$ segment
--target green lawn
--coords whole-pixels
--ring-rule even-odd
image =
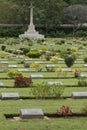
[[[2,72],[2,68],[0,66],[0,82],[3,82],[5,87],[1,87],[0,90],[0,97],[2,92],[18,92],[20,96],[22,99],[16,100],[1,100],[0,98],[0,130],[87,130],[87,117],[77,117],[49,118],[50,117],[43,119],[27,119],[21,120],[7,119],[5,118],[5,114],[12,114],[16,115],[20,114],[20,109],[23,108],[40,108],[43,110],[44,114],[51,114],[56,113],[56,112],[61,106],[66,105],[64,106],[69,106],[74,113],[82,113],[82,109],[87,102],[87,99],[73,99],[68,97],[71,97],[71,92],[87,92],[87,86],[83,87],[84,86],[80,87],[78,85],[78,78],[74,78],[72,71],[65,74],[58,74],[58,76],[56,72],[47,72],[46,67],[44,67],[48,64],[55,64],[50,61],[47,61],[41,57],[42,58],[36,59],[31,60],[33,61],[27,61],[30,65],[29,71],[30,72],[23,72],[23,76],[30,77],[31,74],[43,74],[44,78],[42,79],[33,79],[34,84],[35,83],[39,83],[43,81],[61,81],[65,87],[64,92],[61,97],[66,97],[66,99],[63,98],[59,99],[41,99],[28,99],[24,100],[23,101],[23,97],[31,97],[33,96],[31,90],[31,88],[14,88],[14,79],[10,79],[7,74],[7,72]],[[64,51],[68,48],[71,48],[76,47],[79,53],[79,47],[84,45],[82,44],[87,42],[76,39],[74,40],[69,38],[65,39],[64,39],[66,43],[73,43],[73,45],[61,45],[55,44],[55,42],[59,42],[63,39],[51,39],[47,38],[46,41],[47,45],[39,45],[37,44],[32,46],[20,45],[13,46],[9,45],[6,45],[6,49],[8,50],[13,48],[17,50],[18,49],[22,47],[30,47],[30,49],[44,50],[48,50],[52,49],[56,50],[57,53],[59,49],[60,50]],[[76,62],[71,68],[72,70],[76,68],[81,70],[81,72],[86,74],[87,73],[87,69],[84,65],[84,57],[86,57],[87,53],[87,49],[85,46],[84,48],[85,51],[78,54],[79,57],[77,58]],[[8,68],[7,71],[10,70],[12,71],[17,70],[20,68],[24,68],[24,64],[19,64],[19,62],[29,57],[27,57],[23,55],[23,59],[13,57],[10,59],[6,58],[8,57],[2,58],[0,56],[0,62],[3,61],[8,61],[9,65],[13,64],[17,65],[17,68]],[[43,67],[42,72],[37,72],[34,70],[36,69],[31,67],[31,64],[35,62],[36,61],[43,61]],[[56,68],[67,68],[67,67],[64,62],[65,61],[59,60],[58,61],[55,65]],[[76,45],[75,47],[75,41],[80,42],[77,47]],[[74,86],[75,84],[75,87],[71,87]]]

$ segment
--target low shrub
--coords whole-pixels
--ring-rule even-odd
[[[29,68],[30,66],[30,64],[26,62],[25,61],[24,66],[25,68]]]
[[[30,78],[25,77],[21,76],[18,76],[15,78],[14,87],[20,87],[18,88],[23,87],[31,87],[33,82],[32,83],[32,79]]]
[[[19,49],[23,51],[23,54],[27,55],[25,54],[28,53],[30,50],[30,48],[21,48]]]
[[[63,116],[73,115],[72,114],[72,112],[69,106],[62,106],[58,111],[57,109],[57,114],[59,114]]]
[[[6,56],[6,52],[2,51],[0,53],[0,58],[5,58]]]
[[[2,44],[1,49],[3,52],[6,48],[6,46],[4,45],[3,46]]]
[[[38,51],[31,51],[26,54],[26,55],[31,58],[40,58],[40,57],[42,54]]]
[[[64,87],[62,86],[57,85],[57,84],[50,85],[46,82],[48,81],[43,81],[42,83],[38,83],[34,85],[33,84],[32,93],[36,98],[40,98],[53,97],[60,98],[62,94],[64,91]]]
[[[86,115],[87,113],[87,104],[84,104],[83,108],[82,109],[82,113],[83,111]]]
[[[75,59],[75,57],[71,55],[66,55],[64,61],[65,59],[65,65],[66,63],[67,67],[71,67],[74,63]]]
[[[25,63],[24,59],[20,60],[19,59],[18,64],[24,64]]]
[[[80,69],[74,69],[73,72],[75,78],[81,77],[80,76],[81,72]]]
[[[87,63],[87,57],[85,57],[84,60],[85,63]]]
[[[86,78],[79,78],[78,82],[78,86],[81,87],[87,86],[87,82]]]
[[[43,68],[41,64],[38,62],[34,63],[33,64],[32,62],[31,67],[35,68],[35,71],[39,72],[42,71],[42,67]]]
[[[23,75],[22,72],[16,71],[8,71],[7,74],[10,78],[14,78],[18,76],[22,76]]]

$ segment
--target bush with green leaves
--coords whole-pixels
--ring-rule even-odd
[[[30,48],[23,48],[25,47],[19,49],[23,51],[23,54],[25,54],[29,52],[30,50]]]
[[[38,51],[31,51],[26,54],[26,55],[31,58],[38,58],[43,54]]]
[[[24,87],[31,87],[33,82],[32,83],[32,78],[29,78],[21,76],[17,76],[15,79],[14,83],[14,87],[19,87],[17,88]]]
[[[7,74],[10,78],[14,78],[18,76],[22,76],[23,75],[22,72],[16,71],[8,71]]]
[[[65,116],[72,115],[72,112],[70,107],[68,106],[62,106],[58,111],[57,109],[57,114],[62,115],[60,116]]]
[[[87,57],[85,57],[84,60],[85,63],[87,63]]]
[[[60,98],[64,91],[64,86],[59,85],[55,84],[51,85],[47,83],[49,82],[45,81],[40,82],[42,83],[38,83],[34,85],[33,84],[32,93],[36,98],[42,98],[53,97]]]
[[[75,61],[75,57],[72,55],[66,55],[64,59],[65,61],[65,65],[66,63],[67,67],[71,67],[74,63]]]
[[[87,86],[87,82],[86,78],[79,78],[78,82],[78,86],[81,87]]]
[[[6,45],[2,45],[1,48],[2,52],[3,51],[6,49]]]
[[[87,114],[87,104],[84,104],[83,109],[82,107],[82,112],[85,114]]]

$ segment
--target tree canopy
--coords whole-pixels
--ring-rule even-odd
[[[56,26],[59,24],[69,21],[71,17],[74,17],[73,14],[77,14],[75,15],[79,17],[80,21],[81,19],[82,21],[83,17],[81,17],[83,14],[84,13],[84,17],[87,11],[86,4],[87,6],[87,0],[56,0],[25,0],[0,0],[0,23],[6,23],[11,24],[9,23],[15,24],[13,23],[25,24],[29,24],[29,6],[31,2],[32,2],[35,7],[34,10],[34,24],[38,25],[39,26],[55,27]],[[81,5],[80,8],[82,11],[79,10],[78,6],[77,6],[78,4]],[[66,19],[62,19],[64,18],[63,17],[66,13],[67,15]],[[63,10],[66,9],[66,12],[63,16]],[[73,9],[74,11],[73,12],[71,15],[70,13]],[[75,9],[75,6],[73,6],[74,4],[76,5],[76,11]],[[81,11],[78,14],[78,10]],[[73,7],[71,9],[70,6],[71,6]],[[83,7],[85,4],[85,8]],[[69,10],[69,14],[67,11]],[[69,6],[69,8],[67,8],[68,6]],[[68,17],[69,20],[67,20]],[[82,9],[83,8],[85,9]]]

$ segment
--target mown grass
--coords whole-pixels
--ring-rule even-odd
[[[20,120],[6,119],[4,115],[5,114],[20,114],[20,109],[23,108],[40,108],[42,109],[44,113],[56,113],[56,112],[61,106],[66,105],[64,106],[69,106],[74,113],[82,113],[82,109],[87,102],[87,99],[76,99],[68,98],[64,99],[62,98],[60,99],[48,99],[50,100],[44,99],[30,99],[32,100],[28,99],[24,100],[23,99],[17,100],[0,100],[0,130],[87,130],[87,119],[86,117],[82,117],[78,118],[79,117],[67,118],[56,118],[40,119]],[[64,93],[63,93],[62,97],[70,97],[72,92],[82,92],[87,91],[87,86],[83,87],[72,87],[72,85],[79,85],[78,84],[78,79],[74,78],[74,76],[72,72],[67,73],[67,75],[60,75],[58,77],[56,72],[47,72],[45,66],[46,64],[50,64],[52,62],[48,61],[47,61],[41,58],[42,59],[35,59],[31,61],[29,61],[30,65],[34,62],[43,60],[43,64],[44,68],[42,71],[43,72],[36,72],[34,68],[31,67],[27,69],[29,69],[29,72],[25,73],[24,71],[23,75],[27,77],[30,77],[31,74],[43,74],[45,78],[46,77],[51,77],[48,79],[33,79],[33,82],[36,83],[44,81],[59,81],[63,82],[64,85],[71,85],[70,87],[65,87]],[[4,82],[4,86],[9,86],[9,88],[3,87],[0,88],[0,97],[2,92],[18,92],[21,97],[32,97],[31,88],[15,88],[13,87],[14,83],[14,79],[10,79],[7,74],[8,73],[0,73],[0,82]],[[62,39],[46,39],[46,42],[50,42],[48,43],[50,44],[41,46],[42,45],[34,45],[29,48],[34,49],[49,49],[53,48],[56,50],[65,50],[72,46],[58,45],[51,45],[51,43],[55,43],[56,40],[60,40],[59,41]],[[83,60],[86,55],[87,51],[87,50],[85,47],[85,52],[81,52],[83,53],[80,57],[72,67],[72,69],[79,68],[83,74],[87,72],[87,68],[82,66],[85,64]],[[23,64],[19,64],[18,62],[25,59],[25,55],[23,59],[19,59],[15,57],[11,60],[6,59],[8,58],[0,58],[0,61],[6,61],[8,60],[9,64],[16,64],[17,66],[17,68],[9,68],[9,70],[16,70],[19,68],[24,68]],[[59,61],[57,62],[59,63],[55,64],[56,68],[67,68],[67,67],[64,62],[65,61]],[[7,45],[6,48],[7,50],[13,48],[18,49],[22,47],[26,47],[26,45],[22,46],[23,45],[11,46],[12,45]],[[65,39],[66,42],[72,42],[73,40],[69,39]],[[82,44],[86,41],[80,41]],[[81,47],[80,46],[79,44],[77,48]],[[76,41],[79,42],[79,39]],[[69,79],[67,78],[68,76],[69,78]],[[9,79],[4,79],[7,78]]]
[[[61,129],[67,130],[67,129],[71,130],[76,128],[76,130],[82,130],[84,127],[84,130],[86,130],[87,126],[86,122],[86,118],[77,118],[79,117],[71,118],[56,118],[40,119],[20,120],[18,121],[10,119],[10,120],[5,119],[4,114],[19,114],[22,107],[25,108],[42,108],[43,112],[46,113],[56,113],[57,110],[63,105],[71,106],[70,107],[73,112],[82,112],[82,109],[85,103],[87,102],[86,99],[74,99],[70,100],[69,99],[65,100],[20,100],[12,101],[14,100],[8,101],[1,101],[0,110],[0,129],[3,130],[3,129],[7,130],[11,129],[14,130],[16,129],[21,130],[25,129],[26,130],[32,129],[33,130],[45,130],[43,129],[50,130],[59,130],[57,129],[63,130]]]

